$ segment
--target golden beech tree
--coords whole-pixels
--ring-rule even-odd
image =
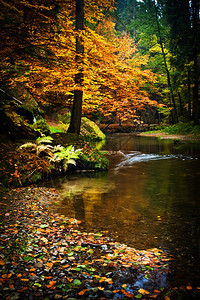
[[[148,93],[144,90],[147,83],[153,88],[157,76],[148,70],[142,71],[137,61],[137,67],[134,58],[134,54],[136,50],[133,44],[133,40],[126,34],[122,37],[117,37],[114,29],[115,25],[112,21],[108,19],[98,25],[95,33],[92,29],[87,29],[85,40],[85,65],[87,66],[85,74],[84,97],[85,101],[84,102],[83,111],[87,114],[90,110],[92,115],[93,111],[100,112],[102,116],[110,118],[114,117],[119,120],[119,123],[127,120],[132,121],[137,118],[137,111],[142,109],[146,104],[156,106],[158,102],[150,100]]]
[[[30,0],[16,1],[12,0],[7,4],[1,0],[2,7],[9,13],[9,25],[3,18],[3,11],[1,16],[3,25],[0,34],[3,45],[0,50],[0,54],[2,58],[1,81],[6,81],[13,85],[21,83],[25,86],[38,102],[43,105],[52,104],[59,105],[59,103],[71,108],[74,93],[83,94],[83,115],[90,115],[99,114],[105,118],[113,118],[113,116],[121,122],[137,118],[137,112],[147,104],[157,106],[156,102],[151,100],[145,88],[147,83],[153,88],[156,78],[155,74],[149,71],[141,69],[139,62],[134,60],[136,49],[132,40],[126,33],[121,37],[117,36],[114,23],[107,13],[114,8],[114,0],[89,0],[84,2],[84,8],[85,24],[82,23],[80,28],[75,27],[76,14],[77,8],[75,0]],[[81,99],[78,115],[74,114],[75,119],[81,117],[82,100]],[[79,123],[76,128],[69,131],[79,133]],[[77,52],[77,40],[80,44]],[[83,0],[78,3],[83,5]],[[83,20],[83,10],[81,14]]]

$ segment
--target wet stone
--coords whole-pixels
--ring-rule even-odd
[[[33,266],[36,268],[42,268],[43,267],[43,263],[39,262],[38,262]]]
[[[66,259],[62,259],[64,260],[60,260],[62,261],[59,263],[64,264],[68,261]]]
[[[114,293],[110,290],[104,290],[104,294],[106,298],[107,297],[110,298],[113,294]]]
[[[54,297],[54,299],[62,299],[62,295],[56,294]]]
[[[35,281],[40,278],[37,276],[29,276],[29,278],[31,281]]]

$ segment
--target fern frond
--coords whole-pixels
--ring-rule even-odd
[[[20,149],[23,148],[33,148],[31,149],[36,150],[37,146],[36,144],[29,142],[27,143],[26,143],[22,145],[19,147]]]
[[[43,136],[45,137],[40,137],[36,139],[37,144],[48,143],[52,143],[53,139],[51,136]]]

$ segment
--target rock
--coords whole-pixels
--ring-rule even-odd
[[[64,264],[67,262],[66,259],[62,259],[64,260],[60,260],[62,261],[59,263]]]
[[[63,299],[62,296],[63,295],[56,294],[54,297],[54,299]]]
[[[42,262],[38,262],[33,266],[36,268],[42,268],[43,267],[43,263]]]

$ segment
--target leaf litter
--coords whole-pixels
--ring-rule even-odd
[[[58,192],[54,189],[39,187],[26,187],[12,190],[3,195],[1,204],[0,243],[0,298],[8,300],[21,299],[121,299],[145,299],[149,298],[166,299],[172,299],[180,290],[186,296],[189,292],[193,300],[200,290],[194,290],[191,286],[169,289],[161,286],[155,287],[155,281],[164,283],[169,270],[169,262],[171,258],[160,249],[140,250],[118,243],[100,233],[89,233],[82,230],[80,221],[53,213],[50,208],[51,204],[58,196]],[[143,287],[142,283],[147,283]]]

